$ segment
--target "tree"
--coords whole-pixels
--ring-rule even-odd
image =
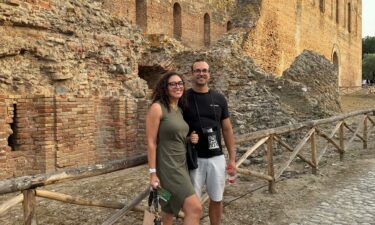
[[[375,37],[371,37],[367,36],[366,37],[362,39],[362,55],[369,54],[371,54],[375,53]]]
[[[372,81],[373,83],[375,80],[375,53],[373,54],[365,54],[363,58],[362,67],[362,78],[364,79],[368,79]]]

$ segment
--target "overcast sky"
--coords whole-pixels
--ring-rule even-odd
[[[362,3],[363,3],[362,22],[362,37],[369,36],[375,36],[375,0],[363,0]]]

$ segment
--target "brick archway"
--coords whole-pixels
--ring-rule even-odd
[[[178,40],[181,40],[182,38],[182,22],[181,11],[181,7],[179,3],[175,3],[173,7],[173,37]]]

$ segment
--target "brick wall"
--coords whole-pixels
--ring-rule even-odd
[[[173,12],[174,4],[179,4],[181,9],[181,14],[182,34],[181,41],[185,43],[188,46],[195,48],[199,48],[204,47],[204,16],[207,12],[210,16],[210,34],[211,44],[214,44],[219,38],[223,34],[227,31],[227,23],[230,17],[225,8],[215,7],[216,1],[210,1],[200,0],[194,1],[193,5],[191,1],[185,0],[176,1],[164,0],[159,1],[143,0],[145,8],[143,8],[144,12],[140,14],[147,18],[147,26],[143,31],[148,34],[166,34],[171,37],[173,37]],[[105,0],[103,6],[110,11],[113,15],[124,18],[136,25],[136,0],[114,0]]]
[[[53,132],[53,127],[50,125],[53,120],[53,106],[51,103],[51,98],[45,97],[23,96],[7,96],[3,98],[3,102],[0,106],[5,120],[0,122],[5,129],[5,136],[0,145],[0,152],[2,152],[2,161],[4,170],[0,175],[1,178],[6,177],[40,173],[51,169],[51,164],[54,165],[54,158],[50,155],[55,151]]]
[[[4,178],[49,172],[64,168],[103,162],[146,153],[144,119],[148,104],[146,100],[138,101],[130,97],[92,97],[59,95],[51,97],[41,96],[0,96],[0,165],[1,169],[0,178]],[[12,132],[15,136],[8,139]]]
[[[94,163],[96,159],[95,154],[95,129],[96,127],[94,102],[88,97],[57,96],[55,103],[56,121],[51,121],[53,126],[56,128],[56,168],[73,167],[71,166],[90,164]]]
[[[268,0],[264,0],[262,4],[261,15],[256,27],[250,34],[246,43],[245,52],[250,56],[267,71],[281,75],[301,52],[305,49],[311,50],[323,55],[328,59],[332,61],[334,52],[338,54],[339,68],[339,84],[341,87],[352,86],[361,86],[361,14],[362,1],[342,0],[339,1],[339,23],[336,23],[336,1],[324,0],[324,11],[320,11],[319,1],[306,1],[300,0],[296,1]],[[348,3],[351,3],[351,33],[348,29]]]

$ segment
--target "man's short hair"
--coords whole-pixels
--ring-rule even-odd
[[[198,59],[197,59],[192,63],[191,68],[192,73],[194,69],[193,68],[194,64],[198,62],[206,62],[208,64],[206,60],[202,58]]]

